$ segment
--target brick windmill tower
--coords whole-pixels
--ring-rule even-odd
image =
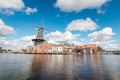
[[[34,44],[34,46],[38,45],[42,42],[46,40],[44,39],[43,38],[43,34],[44,30],[48,30],[44,28],[43,27],[43,20],[41,26],[42,27],[38,27],[34,25],[32,26],[38,29],[38,31],[37,35],[35,39],[32,39],[32,40]]]
[[[32,39],[32,40],[34,44],[34,46],[38,45],[42,42],[46,40],[43,39],[43,28],[41,26],[38,30],[38,33],[35,39]]]
[[[43,27],[43,20],[41,26],[42,27],[38,27],[34,25],[33,27],[37,28],[38,30],[38,31],[37,35],[35,39],[32,39],[32,40],[34,44],[33,54],[34,53],[44,53],[42,52],[46,53],[45,52],[47,53],[51,48],[51,44],[48,43],[43,37],[43,32],[46,31],[50,31],[44,28]]]

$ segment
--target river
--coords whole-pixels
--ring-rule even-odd
[[[11,54],[5,53],[7,54],[0,54],[0,80],[120,80],[120,55],[58,55],[32,54]]]

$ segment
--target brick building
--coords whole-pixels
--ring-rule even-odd
[[[97,45],[95,44],[86,44],[88,45],[76,46],[74,47],[73,52],[77,53],[81,52],[79,53],[94,53],[97,47]]]
[[[48,43],[47,41],[44,41],[40,43],[40,44],[33,47],[33,53],[46,53],[50,52],[50,51],[52,48],[52,44]]]

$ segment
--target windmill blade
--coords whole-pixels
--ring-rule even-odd
[[[45,31],[51,32],[51,30],[44,28],[42,29]]]
[[[44,20],[42,20],[41,23],[41,28],[45,27],[44,26]]]
[[[43,24],[44,26],[44,21],[42,19],[41,24],[41,26],[39,26],[31,24],[30,26],[34,28],[36,30],[44,30],[42,31],[53,32],[45,28],[44,28]]]
[[[30,24],[30,27],[33,27],[33,29],[38,31],[40,27],[39,27],[36,25]]]
[[[41,28],[36,25],[31,24],[30,26],[37,28]]]
[[[33,27],[33,29],[37,31],[38,29],[39,28]]]

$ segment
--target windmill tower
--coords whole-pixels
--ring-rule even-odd
[[[33,41],[33,42],[35,46],[38,45],[44,41],[46,40],[43,38],[43,34],[44,30],[48,30],[44,28],[43,27],[43,20],[41,26],[42,27],[38,27],[34,25],[33,27],[38,28],[38,32],[36,38],[31,40]]]

